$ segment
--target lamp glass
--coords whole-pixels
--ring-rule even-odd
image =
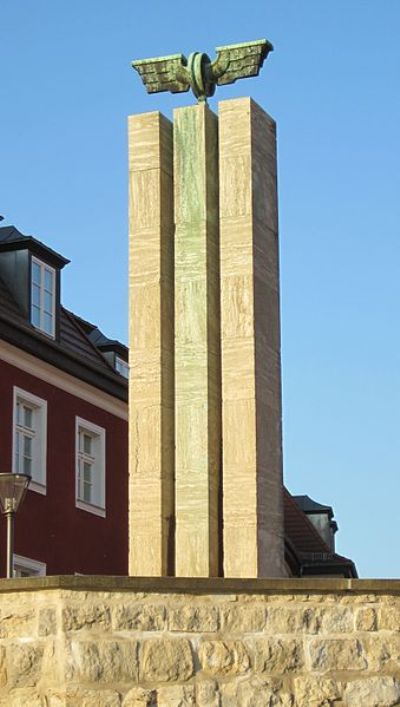
[[[3,513],[11,512],[16,513],[25,496],[31,477],[25,474],[9,473],[0,473],[0,506]]]

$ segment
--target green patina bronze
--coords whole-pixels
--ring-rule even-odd
[[[206,102],[208,97],[214,94],[216,86],[233,83],[238,79],[257,76],[266,58],[273,47],[266,39],[216,48],[217,57],[212,63],[207,53],[193,52],[187,59],[182,53],[163,57],[132,61],[132,66],[137,70],[141,77],[148,93],[153,93],[167,91],[174,93],[187,91],[191,89],[199,102]]]

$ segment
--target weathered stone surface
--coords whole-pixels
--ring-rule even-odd
[[[254,676],[249,679],[239,683],[236,696],[237,700],[236,704],[242,707],[291,707],[294,703],[293,696],[282,689],[282,681],[275,679],[263,678],[259,676]]]
[[[367,658],[361,642],[356,639],[328,639],[312,639],[309,645],[309,651],[312,670],[325,671],[361,671],[366,669],[367,665]]]
[[[234,605],[220,609],[221,620],[221,630],[227,633],[241,633],[264,631],[267,620],[267,609],[265,605],[246,606]]]
[[[302,668],[304,663],[304,659],[302,642],[296,639],[278,639],[270,638],[260,639],[256,638],[255,643],[255,668],[256,672],[267,673],[276,673],[280,675],[293,672]]]
[[[350,608],[339,606],[335,606],[324,609],[322,619],[322,632],[332,634],[339,633],[337,634],[348,633],[354,630],[354,618],[352,610]]]
[[[134,687],[126,694],[122,702],[122,707],[158,707],[157,702],[157,694],[155,689],[145,689],[141,687]]]
[[[0,688],[4,687],[6,685],[7,681],[7,675],[6,656],[6,652],[4,646],[0,646]]]
[[[158,630],[162,630],[165,625],[166,610],[164,605],[149,605],[140,603],[138,604],[116,606],[113,611],[113,626],[115,630],[137,630],[141,631]]]
[[[87,629],[100,627],[106,631],[110,626],[111,621],[110,616],[110,608],[102,604],[91,604],[86,602],[82,605],[76,606],[68,606],[63,609],[62,614],[62,622],[64,631],[76,631],[83,628]]]
[[[377,632],[370,634],[362,639],[362,642],[367,656],[369,669],[373,671],[380,671],[385,670],[385,672],[392,671],[397,674],[397,672],[400,668],[400,635],[396,632],[391,634],[384,632]]]
[[[10,688],[19,687],[32,687],[36,686],[41,676],[44,647],[43,643],[29,640],[21,643],[13,642],[7,646],[7,663],[8,685]]]
[[[43,707],[120,707],[121,701],[119,693],[113,690],[103,689],[87,689],[79,687],[67,688],[63,701],[53,703],[50,698],[46,695],[47,702],[42,703]]]
[[[55,608],[46,608],[40,610],[39,615],[38,630],[39,636],[46,636],[51,635],[56,633],[57,627],[57,616]]]
[[[197,682],[195,688],[195,694],[196,704],[199,707],[220,707],[220,697],[218,688],[218,684],[213,680],[204,680],[206,681]]]
[[[400,631],[400,606],[384,606],[379,610],[378,627],[380,629],[394,631]]]
[[[195,698],[195,686],[173,686],[166,686],[162,687],[157,690],[157,707],[189,707],[197,704]]]
[[[318,676],[318,678],[301,676],[295,678],[294,682],[296,707],[328,707],[341,697],[341,687],[335,680]]]
[[[219,626],[217,609],[211,605],[199,606],[193,606],[189,604],[176,608],[172,608],[169,612],[169,617],[168,626],[171,631],[196,632],[216,632]]]
[[[50,702],[46,703],[44,698],[40,693],[35,690],[18,689],[16,692],[9,694],[5,697],[0,696],[0,707],[48,707],[64,707],[65,703],[65,699],[62,703]]]
[[[390,676],[376,676],[350,682],[347,685],[343,695],[344,704],[350,707],[354,707],[359,705],[363,707],[393,707],[400,703],[400,681]]]
[[[0,639],[5,638],[10,638],[24,636],[31,636],[35,635],[35,622],[36,616],[33,608],[19,608],[10,606],[9,608],[0,608]]]
[[[130,681],[136,682],[138,677],[138,645],[136,641],[101,640],[83,640],[79,641],[71,641],[66,663],[65,677],[66,681],[79,681],[91,683],[108,683],[112,684],[119,681]]]
[[[140,647],[140,680],[145,683],[155,682],[156,684],[165,682],[180,681],[184,682],[190,678],[193,674],[194,669],[192,653],[189,641],[182,639],[169,640],[161,639],[150,639],[143,642]]]
[[[282,605],[280,606],[275,606],[268,609],[267,625],[266,629],[269,634],[289,634],[301,630],[304,620],[304,613],[302,608],[294,607],[287,607]]]
[[[250,656],[244,645],[241,641],[217,641],[205,641],[200,644],[198,653],[202,669],[206,673],[217,676],[227,676],[243,674],[247,672],[250,668]]]
[[[377,619],[376,610],[373,608],[367,607],[369,608],[362,608],[358,610],[356,616],[355,627],[357,631],[375,631],[377,628]]]

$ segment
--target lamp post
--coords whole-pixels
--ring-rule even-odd
[[[0,473],[0,502],[1,512],[7,517],[7,578],[12,578],[13,574],[14,531],[14,520],[17,511],[24,498],[31,479],[30,475],[15,473]]]

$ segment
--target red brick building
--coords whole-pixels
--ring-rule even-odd
[[[60,279],[67,260],[34,238],[25,236],[12,227],[0,228],[0,471],[28,472],[33,480],[16,519],[15,574],[127,574],[127,496],[127,348],[118,342],[107,339],[97,328],[63,308],[60,301]],[[5,524],[2,518],[0,528],[0,576],[5,575]]]

